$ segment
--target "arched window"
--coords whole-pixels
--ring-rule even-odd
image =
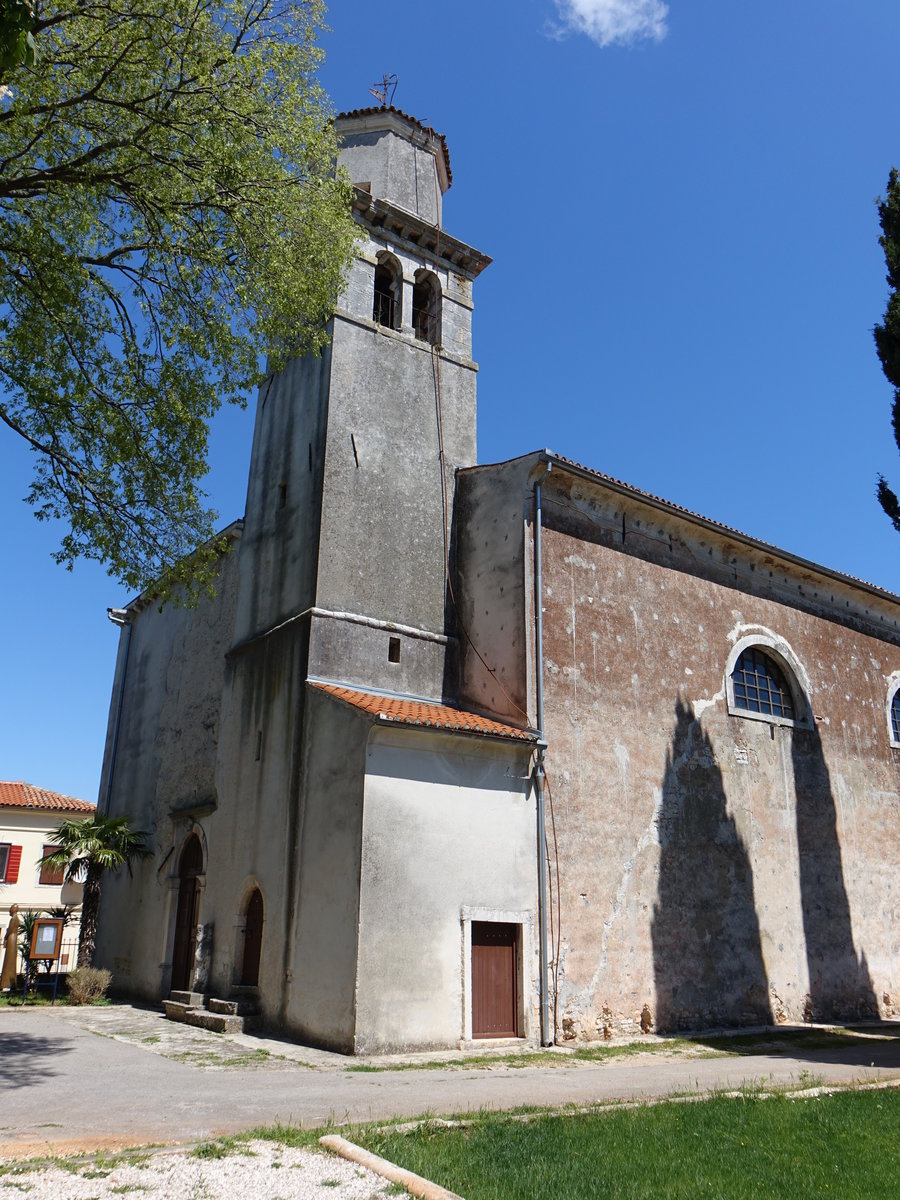
[[[795,719],[793,695],[784,671],[770,656],[757,647],[753,646],[743,650],[736,661],[732,674],[733,702],[735,709],[791,721]]]
[[[381,251],[377,257],[374,279],[373,310],[373,320],[379,325],[395,330],[400,330],[402,313],[402,272],[399,262],[391,255]]]
[[[416,272],[413,293],[413,330],[416,338],[434,345],[440,345],[441,303],[440,285],[436,276],[431,272],[421,269]]]
[[[900,687],[896,687],[890,699],[890,739],[892,745],[900,747]]]

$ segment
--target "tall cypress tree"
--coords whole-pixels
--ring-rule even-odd
[[[874,336],[878,355],[885,376],[894,388],[892,423],[895,442],[900,451],[900,174],[896,168],[891,168],[886,195],[879,203],[879,215],[882,232],[879,243],[884,251],[887,269],[887,280],[891,291],[882,324],[875,325]],[[896,529],[900,533],[900,501],[883,476],[878,475],[877,498]]]

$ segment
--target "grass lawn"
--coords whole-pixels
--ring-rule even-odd
[[[900,1188],[900,1090],[849,1092],[804,1099],[741,1097],[613,1110],[600,1114],[542,1117],[522,1121],[486,1114],[463,1127],[447,1128],[428,1123],[409,1133],[357,1130],[348,1135],[369,1149],[472,1200],[625,1200],[768,1197],[772,1200],[830,1196],[846,1200],[894,1200]]]

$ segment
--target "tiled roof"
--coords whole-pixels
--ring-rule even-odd
[[[312,683],[311,685],[387,723],[471,733],[526,742],[536,741],[538,735],[532,730],[522,729],[467,711],[435,703],[391,697],[325,683]]]
[[[619,490],[645,500],[663,509],[682,515],[688,519],[723,532],[766,552],[788,560],[802,567],[863,588],[895,603],[900,599],[898,595],[870,582],[838,570],[808,560],[712,518],[702,515],[683,506],[608,475],[561,455],[545,450],[546,457],[581,473],[590,476]]]
[[[23,782],[0,781],[0,808],[11,808],[90,814],[96,811],[95,805],[79,799],[60,794]]]
[[[429,133],[441,144],[446,164],[448,182],[452,184],[452,173],[448,148],[444,135],[437,132],[429,125],[406,113],[393,105],[387,106],[375,105],[342,112],[337,115],[337,120],[357,118],[387,113],[391,113],[404,119],[415,126],[424,133]]]

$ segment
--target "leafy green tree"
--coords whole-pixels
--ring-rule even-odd
[[[32,29],[35,19],[33,7],[29,0],[0,0],[0,84],[2,84],[5,76],[11,69],[22,64],[33,65],[35,60],[35,45]]]
[[[894,439],[900,451],[900,173],[895,167],[890,172],[886,196],[879,203],[879,215],[882,232],[879,243],[884,252],[887,269],[887,280],[891,291],[882,324],[875,326],[874,334],[878,356],[885,376],[894,388],[892,419]],[[896,529],[900,533],[900,501],[881,474],[878,478],[877,492],[878,500]]]
[[[60,848],[43,855],[38,864],[65,869],[65,882],[83,883],[83,893],[78,958],[78,967],[92,967],[96,938],[102,879],[105,872],[127,867],[130,873],[133,862],[152,855],[145,833],[132,830],[128,817],[115,817],[95,814],[91,817],[63,820],[49,839]]]
[[[243,404],[250,390],[293,354],[321,348],[354,242],[348,183],[335,169],[336,142],[329,105],[316,80],[323,5],[317,0],[87,0],[42,0],[32,28],[41,49],[36,61],[10,74],[0,104],[0,420],[35,450],[35,474],[27,497],[39,519],[61,518],[66,527],[56,559],[70,568],[79,555],[99,560],[130,589],[202,575],[216,555],[215,544],[184,558],[211,537],[215,519],[202,492],[209,419],[223,403]]]

